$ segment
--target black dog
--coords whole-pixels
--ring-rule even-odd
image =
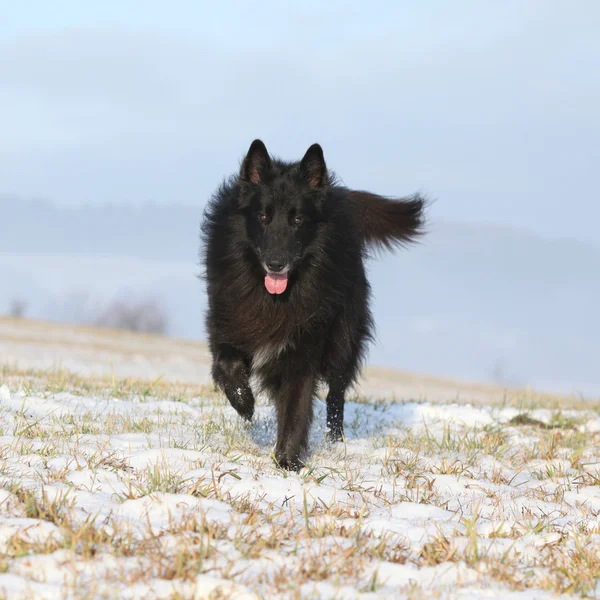
[[[252,374],[275,400],[278,426],[275,455],[280,467],[299,470],[312,418],[312,400],[319,382],[328,383],[327,410],[328,438],[333,441],[342,439],[345,391],[356,379],[374,326],[369,308],[370,290],[363,263],[369,246],[387,247],[412,241],[422,232],[424,200],[418,195],[397,201],[366,192],[349,190],[336,184],[325,163],[321,146],[313,144],[300,162],[289,163],[271,158],[261,140],[254,140],[242,164],[240,173],[222,184],[207,206],[203,223],[204,261],[208,292],[207,334],[213,359],[212,376],[242,418],[252,420],[255,401],[249,381]]]

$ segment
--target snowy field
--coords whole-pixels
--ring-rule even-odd
[[[537,598],[600,597],[600,402],[467,384],[370,369],[345,410],[346,442],[328,446],[324,441],[324,402],[318,398],[307,467],[295,475],[276,469],[271,456],[276,434],[273,407],[261,399],[253,425],[244,425],[208,381],[208,356],[203,345],[145,336],[0,318],[0,535],[0,598],[166,598],[180,600],[190,598]]]

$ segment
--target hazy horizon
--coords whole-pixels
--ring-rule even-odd
[[[589,274],[600,272],[600,248],[580,241],[547,240],[529,232],[505,226],[436,221],[422,242],[407,251],[384,254],[368,263],[377,329],[377,343],[370,348],[369,359],[371,364],[461,378],[540,387],[544,389],[600,395],[596,361],[600,322],[594,315],[600,293],[600,281]],[[0,239],[0,312],[6,312],[14,298],[26,299],[28,315],[62,321],[93,323],[115,298],[159,300],[166,312],[169,334],[203,340],[206,301],[198,258],[200,207],[149,205],[143,208],[119,206],[67,209],[44,203],[16,203],[0,196],[0,210],[12,224]]]

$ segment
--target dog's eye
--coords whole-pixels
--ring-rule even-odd
[[[303,217],[301,216],[296,216],[294,219],[294,224],[298,225],[302,224],[303,220]]]
[[[260,214],[259,215],[259,219],[262,223],[266,223],[268,222],[268,218],[266,214],[262,213]]]

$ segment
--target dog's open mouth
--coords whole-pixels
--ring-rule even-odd
[[[288,282],[288,273],[267,273],[265,277],[265,286],[267,290],[271,294],[282,294],[286,290]]]

